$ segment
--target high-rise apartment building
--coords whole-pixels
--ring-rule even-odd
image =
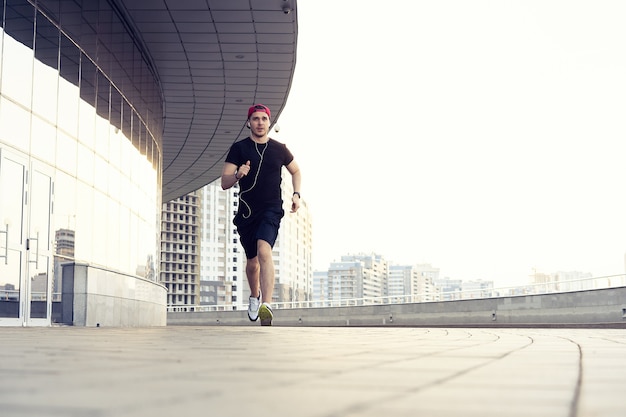
[[[388,263],[382,256],[374,254],[359,254],[355,255],[348,255],[342,256],[340,262],[334,262],[330,264],[326,281],[327,289],[321,292],[327,294],[328,300],[335,300],[368,298],[375,300],[383,296],[387,295],[388,275]]]
[[[433,301],[438,299],[437,292],[433,282],[433,279],[428,272],[423,269],[424,265],[389,265],[388,288],[388,296],[401,298],[403,302],[416,302]]]
[[[440,300],[440,294],[435,284],[436,280],[438,280],[440,271],[439,268],[434,267],[430,264],[417,264],[412,267],[418,273],[415,282],[414,280],[413,288],[414,294],[418,294],[415,301],[419,302],[438,301]]]
[[[329,277],[329,270],[324,270],[322,271],[314,271],[313,273],[312,300],[317,301],[327,301],[331,300],[329,290],[330,292],[330,286],[328,285]]]
[[[391,297],[402,297],[414,295],[414,282],[416,288],[417,277],[417,273],[412,266],[402,265],[389,265],[388,288],[388,295]],[[408,298],[405,300],[409,301],[412,299]]]
[[[386,296],[388,292],[387,286],[388,273],[388,263],[381,255],[375,254],[358,254],[356,255],[350,255],[342,256],[342,261],[352,262],[359,261],[363,263],[362,288],[362,297],[379,297]]]
[[[433,281],[435,285],[440,294],[441,301],[449,301],[463,298],[461,294],[463,281],[459,279],[451,279],[447,277],[445,278],[438,278]]]
[[[185,308],[191,308],[199,305],[200,289],[200,239],[201,227],[200,204],[200,191],[196,191],[164,204],[162,209],[161,228],[161,258],[160,281],[167,289],[167,305]]]
[[[75,253],[75,231],[70,229],[62,228],[55,231],[55,245],[53,282],[52,295],[54,301],[61,300],[62,284],[62,272],[61,265],[65,262],[70,262],[74,259]]]
[[[329,267],[326,279],[326,290],[321,292],[325,293],[328,301],[337,301],[339,300],[363,298],[363,277],[365,273],[365,266],[361,260],[344,261],[343,258],[341,262],[332,262]]]

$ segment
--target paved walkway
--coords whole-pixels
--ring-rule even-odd
[[[292,328],[226,327],[100,328],[55,327],[51,328],[0,328],[0,413],[1,417],[26,416],[227,416],[290,417],[495,416],[556,416],[571,417],[626,416],[626,330],[596,329]]]

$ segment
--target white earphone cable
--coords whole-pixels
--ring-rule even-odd
[[[252,211],[250,206],[243,198],[243,194],[248,192],[252,190],[255,186],[257,182],[263,160],[265,151],[266,151],[269,144],[267,141],[264,148],[262,151],[259,151],[258,145],[255,141],[255,148],[257,153],[260,157],[259,164],[255,176],[253,184],[246,190],[241,191],[239,197],[241,202],[245,205],[248,210],[248,215],[242,214],[243,218],[248,219],[252,215]]]

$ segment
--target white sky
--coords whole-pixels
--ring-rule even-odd
[[[329,263],[347,253],[376,252],[392,262],[404,264],[429,263],[440,268],[442,278],[495,280],[496,285],[525,284],[534,268],[545,273],[576,270],[601,275],[623,274],[626,245],[626,1],[441,1],[299,0],[298,5],[299,33],[297,67],[288,103],[278,122],[282,130],[273,136],[289,145],[303,171],[302,193],[313,215],[314,268],[327,270]]]

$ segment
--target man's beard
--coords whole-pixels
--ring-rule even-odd
[[[251,129],[251,131],[252,135],[258,138],[260,138],[266,136],[268,133],[268,129],[261,129],[257,131],[256,129]],[[261,133],[258,132],[260,131]]]

